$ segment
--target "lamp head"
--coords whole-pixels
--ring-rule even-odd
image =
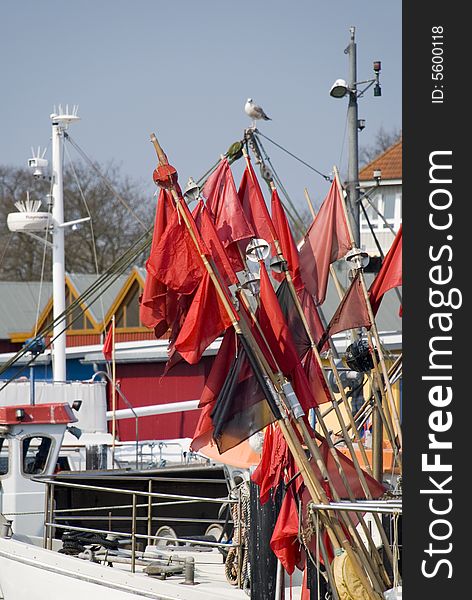
[[[345,80],[343,79],[337,79],[332,86],[330,91],[330,95],[335,98],[342,98],[347,94],[348,90],[348,86]]]

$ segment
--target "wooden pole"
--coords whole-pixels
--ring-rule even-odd
[[[362,267],[360,265],[356,268],[359,272],[361,285],[369,316],[371,323],[371,328],[377,347],[377,351],[379,355],[379,362],[387,392],[387,398],[389,406],[394,422],[395,432],[399,440],[400,446],[402,446],[402,438],[401,427],[388,375],[384,357],[376,324],[369,298]],[[334,166],[334,171],[341,198],[351,242],[351,247],[355,249],[355,243],[348,215],[338,171]]]
[[[281,419],[279,413],[276,417],[282,432],[303,476],[311,497],[315,502],[328,504],[328,500],[321,485],[313,471],[302,447],[288,419]],[[195,246],[201,257],[204,265],[226,310],[236,332],[243,335],[239,325],[237,313],[231,304],[212,266],[203,254],[200,248],[189,218],[180,198],[175,188],[175,184],[170,179],[168,185],[180,214]],[[326,524],[326,528],[335,549],[343,548],[347,553],[366,592],[371,600],[378,600],[378,596],[372,588],[362,565],[345,535],[339,522],[327,513],[323,517]],[[155,135],[151,133],[151,140],[156,150],[160,165],[168,165],[167,157],[160,146]],[[257,351],[257,344],[248,336],[256,357],[260,357],[261,353]],[[273,373],[269,369],[268,376],[273,378]],[[279,396],[283,398],[283,393],[279,392]],[[245,155],[248,161],[247,153]]]

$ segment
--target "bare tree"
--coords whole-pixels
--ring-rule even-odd
[[[66,168],[64,174],[64,212],[66,221],[91,216],[91,223],[83,223],[76,231],[66,230],[66,270],[70,272],[87,273],[103,272],[151,226],[155,202],[150,198],[143,198],[136,183],[121,175],[117,166],[112,164],[105,168],[97,166],[96,170],[77,162],[73,167]],[[25,198],[28,190],[32,199],[41,199],[43,204],[40,210],[47,211],[48,196],[51,182],[34,180],[27,169],[0,166],[0,280],[38,280],[43,269],[44,278],[51,278],[51,252],[43,244],[27,235],[9,232],[6,223],[8,213],[16,211],[13,203]],[[98,174],[97,170],[104,173],[105,179]]]
[[[359,153],[359,161],[362,166],[369,163],[401,138],[402,133],[401,129],[396,127],[389,131],[385,130],[382,125],[376,134],[374,142],[370,145],[361,147]]]

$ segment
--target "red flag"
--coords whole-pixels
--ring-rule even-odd
[[[114,347],[114,320],[108,330],[104,343],[102,351],[106,361],[111,361],[112,359]]]
[[[326,330],[319,343],[319,347],[322,347],[328,338],[339,332],[351,329],[362,327],[371,328],[371,323],[358,272],[356,275],[333,316]]]
[[[175,294],[162,283],[155,278],[151,272],[147,268],[146,278],[143,293],[140,299],[140,320],[144,326],[154,330],[156,338],[161,337],[168,329],[174,317],[174,308],[176,300]],[[158,244],[173,213],[173,204],[172,199],[169,193],[162,189],[159,195],[157,205],[152,244],[150,252],[150,256],[155,256]]]
[[[289,226],[287,218],[276,189],[272,190],[271,206],[272,204],[272,219],[280,245],[282,253],[287,263],[295,288],[298,290],[303,287],[300,275],[299,262],[299,253]],[[274,274],[274,278],[280,281],[283,277],[283,275]]]
[[[369,296],[374,316],[377,312],[384,294],[389,290],[395,287],[402,285],[402,225],[401,225],[389,251],[385,257],[379,272],[373,282],[369,290]]]
[[[256,236],[265,240],[271,245],[273,255],[274,253],[274,240],[277,236],[271,219],[261,190],[252,166],[249,160],[243,174],[238,193],[243,209],[247,218],[253,229]]]
[[[203,263],[189,232],[177,208],[175,208],[167,226],[154,251],[150,256],[147,262],[147,270],[159,281],[175,291],[184,294],[190,294],[196,289],[202,278],[204,271]],[[200,250],[205,251],[203,242],[198,239]],[[184,202],[181,200],[184,210],[188,211]],[[193,234],[197,232],[195,226]],[[193,220],[188,212],[189,219]]]
[[[260,265],[260,306],[258,317],[261,330],[277,363],[281,370],[291,381],[299,401],[306,412],[310,408],[316,407],[317,403],[310,389],[309,383],[298,356],[292,336],[286,322],[266,269],[261,260]]]
[[[300,563],[302,558],[301,551],[301,546],[298,538],[299,520],[297,507],[292,489],[289,487],[286,492],[272,536],[270,543],[271,548],[279,560],[286,571],[291,575],[294,571],[296,566]]]
[[[203,195],[207,200],[206,206],[214,217],[215,226],[220,240],[227,252],[235,272],[241,270],[245,267],[238,248],[236,242],[254,237],[254,232],[246,217],[238,195],[228,160],[224,157],[213,174],[209,177],[202,190]]]
[[[291,457],[289,450],[284,437],[278,426],[274,424],[267,427],[265,431],[262,455],[260,463],[251,476],[251,480],[259,486],[260,490],[260,501],[261,505],[265,504],[270,498],[270,491],[277,488],[284,477],[284,469],[288,467]]]
[[[330,264],[334,262],[345,255],[351,247],[349,232],[343,207],[343,200],[335,179],[332,184],[327,196],[305,237],[305,241],[300,252],[300,270],[302,279],[308,292],[315,298],[316,304],[320,305],[325,301]]]
[[[219,273],[228,285],[237,284],[238,280],[233,267],[227,254],[219,238],[214,224],[211,218],[208,210],[201,199],[193,210],[192,215],[202,238],[210,254],[214,261]]]
[[[182,327],[175,341],[174,347],[187,362],[194,364],[198,362],[207,346],[212,342],[231,325],[232,321],[218,295],[214,285],[206,271],[195,295]]]

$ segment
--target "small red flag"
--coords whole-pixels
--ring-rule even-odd
[[[225,281],[229,285],[238,283],[238,279],[235,272],[228,255],[219,238],[215,225],[212,220],[209,211],[201,199],[193,210],[192,215],[202,238],[210,254],[214,261],[220,275]]]
[[[291,487],[288,487],[277,520],[270,543],[271,549],[277,557],[288,574],[293,574],[296,566],[301,563],[302,558],[300,541],[298,540],[299,522],[298,511],[293,492]]]
[[[235,271],[243,270],[245,266],[238,248],[236,242],[249,239],[254,237],[254,232],[246,217],[238,195],[228,160],[224,158],[205,184],[202,190],[203,196],[207,199],[206,206],[214,217],[214,222],[220,241],[226,249],[230,260]]]
[[[106,361],[111,361],[113,356],[113,340],[114,336],[113,332],[114,328],[114,323],[112,323],[109,328],[105,339],[102,351]]]
[[[140,299],[140,320],[144,326],[154,330],[156,338],[161,337],[168,329],[173,319],[174,306],[176,301],[176,295],[163,284],[157,280],[147,267],[146,278],[143,293]],[[150,256],[155,256],[158,244],[173,213],[173,204],[172,199],[169,193],[162,189],[157,204],[152,244],[150,252]]]
[[[204,270],[203,263],[189,232],[177,208],[175,208],[167,226],[154,251],[150,255],[146,265],[149,272],[159,281],[175,291],[184,294],[190,294],[195,291],[202,278]],[[204,251],[204,244],[198,239],[200,249]],[[181,200],[184,210],[188,210],[184,202]],[[188,211],[188,218],[194,221]]]
[[[256,236],[263,239],[271,245],[273,255],[274,253],[274,240],[276,237],[276,233],[257,179],[250,162],[248,162],[241,181],[238,193],[244,212],[248,221],[251,225]]]
[[[342,331],[362,327],[371,328],[371,323],[367,306],[363,292],[361,283],[358,272],[356,275],[333,316],[329,324],[318,345],[319,349],[323,346],[328,338]]]
[[[195,295],[184,322],[175,342],[174,347],[184,359],[191,364],[196,364],[200,359],[205,349],[222,333],[231,325],[232,321],[223,304],[207,271],[206,272]]]
[[[314,298],[317,305],[321,304],[325,301],[330,264],[344,256],[351,249],[350,237],[340,191],[335,179],[326,198],[305,237],[305,241],[300,251],[300,268],[301,276],[306,288]]]
[[[398,231],[390,249],[385,257],[379,272],[373,282],[369,290],[369,297],[374,315],[377,313],[384,294],[389,290],[395,287],[402,285],[402,224]]]
[[[286,322],[278,300],[271,283],[266,268],[261,260],[260,265],[260,306],[258,314],[258,318],[261,330],[280,369],[291,381],[299,401],[305,411],[316,406],[317,403],[310,389],[309,383],[298,356],[292,336]]]
[[[284,470],[290,465],[291,456],[285,439],[280,429],[275,423],[267,427],[264,434],[264,441],[261,459],[259,464],[251,476],[251,480],[259,486],[260,490],[259,496],[261,505],[265,504],[270,498],[270,493],[272,489],[276,489],[284,477]]]
[[[287,263],[295,288],[298,290],[303,287],[300,275],[299,262],[299,254],[284,210],[276,189],[275,188],[272,192],[271,206],[272,204],[272,219],[280,245],[282,253]],[[274,278],[280,281],[285,277],[280,274],[273,274]]]

